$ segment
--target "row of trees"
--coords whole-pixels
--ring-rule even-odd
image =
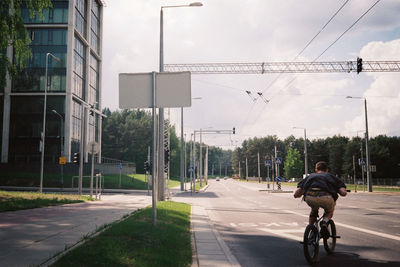
[[[103,156],[113,158],[134,162],[136,164],[138,173],[144,173],[144,163],[147,159],[148,149],[152,144],[152,118],[149,112],[142,110],[124,110],[112,112],[107,108],[102,111],[108,117],[103,120],[102,131],[102,152]],[[219,147],[209,146],[208,151],[209,171],[210,175],[214,167],[214,174],[219,174],[219,168],[222,167],[222,173],[226,172],[224,167],[228,166],[227,173],[232,175],[232,151],[223,150]],[[172,125],[170,133],[170,176],[177,178],[180,176],[180,140],[176,134],[175,127]],[[186,169],[190,168],[190,143],[186,143]],[[200,144],[196,142],[196,152],[199,153]],[[205,157],[205,149],[203,149],[203,160]]]
[[[300,178],[304,172],[304,139],[290,136],[282,140],[274,136],[268,136],[261,138],[251,138],[244,141],[241,146],[233,151],[210,146],[208,157],[209,174],[221,175],[220,174],[225,175],[225,167],[228,175],[239,172],[239,161],[241,165],[241,176],[245,177],[245,163],[247,158],[249,176],[258,176],[258,152],[260,156],[261,176],[266,177],[266,170],[263,166],[265,160],[271,160],[274,156],[276,145],[277,156],[284,160],[279,167],[279,173],[286,178]],[[135,162],[139,173],[145,172],[143,166],[147,158],[148,148],[152,143],[152,118],[149,112],[142,110],[124,110],[111,112],[108,108],[103,111],[107,116],[103,121],[102,146],[103,156]],[[353,155],[355,160],[356,176],[361,178],[361,169],[358,163],[362,149],[365,159],[365,140],[358,137],[350,138],[339,135],[322,139],[307,140],[308,154],[308,173],[313,172],[314,164],[319,161],[328,161],[331,173],[344,177],[353,176]],[[370,139],[370,148],[371,164],[376,165],[377,170],[372,177],[381,178],[400,178],[400,138],[380,135]],[[170,171],[171,177],[180,177],[180,142],[173,126],[170,132]],[[186,169],[190,168],[190,142],[186,142]],[[200,143],[196,143],[197,160],[199,158]],[[203,161],[205,158],[205,149],[203,149]]]
[[[278,139],[275,135],[261,138],[251,138],[243,142],[242,147],[236,149],[233,154],[233,168],[237,174],[240,161],[243,167],[247,158],[248,162],[249,176],[258,176],[257,162],[257,154],[260,153],[260,160],[263,167],[265,160],[271,160],[274,156],[274,145],[277,149],[277,156],[283,158],[283,164],[279,165],[280,174],[286,178],[301,177],[304,172],[304,139],[290,136],[283,140]],[[350,138],[339,135],[323,139],[307,140],[308,154],[308,173],[313,172],[315,163],[319,161],[324,161],[328,162],[330,168],[330,172],[341,177],[346,177],[353,176],[353,155],[355,160],[356,177],[361,177],[361,168],[358,164],[358,160],[363,152],[365,159],[365,140],[361,138],[357,137]],[[373,177],[380,178],[400,178],[400,138],[380,135],[370,139],[369,145],[370,149],[371,164],[376,166],[377,172],[373,173]],[[266,169],[262,167],[262,176],[266,177]],[[243,177],[244,171],[242,166],[241,171]]]

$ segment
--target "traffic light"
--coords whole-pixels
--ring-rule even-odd
[[[166,163],[167,165],[170,159],[170,150],[169,149],[165,149],[164,152],[165,165]]]
[[[362,70],[363,69],[362,62],[362,58],[357,57],[357,74],[359,74]]]
[[[235,134],[235,127],[233,127],[233,134]]]
[[[73,156],[73,163],[74,163],[78,165],[80,164],[80,154],[79,152],[75,152]]]
[[[149,161],[146,161],[144,164],[144,169],[146,172],[150,171],[150,165]]]

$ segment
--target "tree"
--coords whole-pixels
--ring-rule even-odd
[[[27,61],[32,55],[29,45],[31,41],[26,31],[21,15],[21,5],[26,4],[26,5],[30,11],[30,15],[32,18],[38,15],[43,18],[42,11],[47,8],[52,7],[51,0],[28,0],[24,1],[20,0],[1,0],[0,3],[0,89],[4,88],[6,84],[6,78],[7,72],[12,76],[16,75],[18,67],[20,70],[25,66]],[[7,47],[13,47],[14,51],[15,63],[7,57]]]
[[[294,149],[290,147],[289,147],[287,151],[285,163],[284,161],[284,169],[286,178],[301,177],[303,172],[302,170],[303,168],[303,161],[302,163],[300,154],[296,148]]]

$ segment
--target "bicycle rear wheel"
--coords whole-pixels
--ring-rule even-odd
[[[333,220],[329,220],[328,224],[327,222],[327,227],[330,234],[329,238],[325,239],[325,238],[323,239],[324,247],[326,251],[328,254],[332,254],[334,252],[336,244],[336,229],[335,224]]]
[[[304,234],[303,241],[303,248],[305,257],[307,261],[311,264],[316,263],[318,259],[319,249],[319,240],[318,231],[317,229],[314,225],[310,224],[306,227]]]

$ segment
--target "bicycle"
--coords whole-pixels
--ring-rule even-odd
[[[306,228],[304,234],[303,241],[299,243],[303,244],[303,248],[305,257],[308,263],[312,264],[316,263],[318,259],[319,249],[319,242],[322,236],[321,236],[319,227],[319,223],[323,217],[322,215],[314,224],[309,224]],[[336,235],[336,229],[335,224],[333,220],[328,220],[327,226],[329,233],[329,238],[323,238],[323,242],[325,250],[328,254],[332,254],[334,252],[336,244],[336,239],[341,237]]]

